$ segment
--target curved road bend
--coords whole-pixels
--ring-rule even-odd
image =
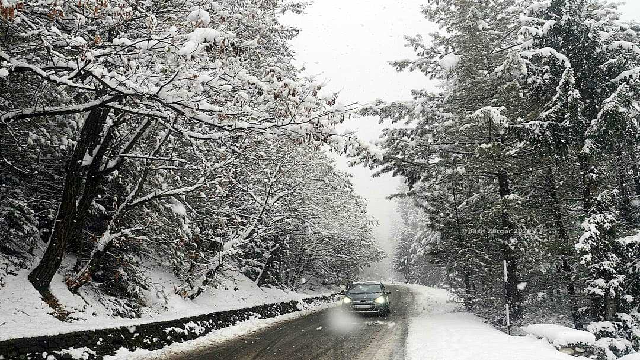
[[[392,312],[387,318],[344,314],[334,309],[329,309],[290,321],[277,324],[232,340],[169,358],[173,360],[359,360],[404,360],[409,314],[414,308],[414,295],[407,287],[388,285],[387,289],[391,292],[390,299]]]

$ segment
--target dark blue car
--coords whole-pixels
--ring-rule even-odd
[[[348,310],[360,313],[372,313],[385,316],[390,313],[390,305],[389,296],[390,292],[386,291],[384,285],[380,282],[366,281],[368,282],[354,282],[347,290],[342,301],[342,306]]]

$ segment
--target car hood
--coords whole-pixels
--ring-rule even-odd
[[[379,292],[377,293],[359,293],[351,294],[347,293],[346,296],[350,298],[352,301],[367,300],[374,300],[383,294]]]

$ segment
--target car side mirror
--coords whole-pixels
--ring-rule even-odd
[[[389,291],[384,291],[384,294],[389,295],[392,293]]]

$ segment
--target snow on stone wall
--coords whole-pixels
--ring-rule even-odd
[[[215,330],[231,326],[243,321],[256,318],[270,318],[302,310],[310,305],[329,302],[335,300],[335,296],[318,296],[303,299],[299,301],[292,301],[261,305],[243,309],[224,311],[184,318],[175,320],[141,324],[136,326],[125,326],[116,328],[81,331],[57,335],[15,339],[0,342],[0,359],[42,359],[45,353],[47,359],[66,358],[79,352],[78,347],[82,347],[80,356],[75,358],[86,359],[100,359],[107,355],[114,355],[120,348],[126,348],[132,350],[141,349],[156,350],[171,344],[195,339]]]

